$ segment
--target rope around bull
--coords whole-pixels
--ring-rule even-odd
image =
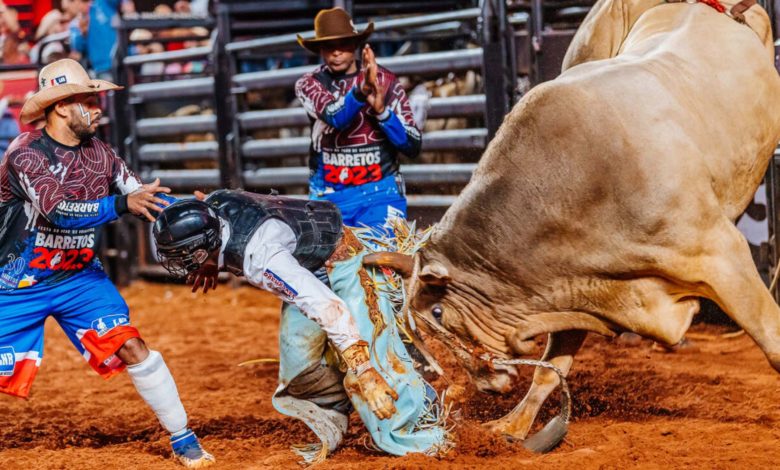
[[[523,365],[546,368],[554,371],[560,380],[561,392],[561,402],[559,415],[548,422],[542,430],[523,440],[523,446],[533,452],[542,453],[548,452],[558,445],[565,436],[568,430],[568,426],[571,416],[571,393],[564,373],[555,365],[547,361],[530,359],[512,359],[500,358],[486,352],[476,355],[473,349],[464,344],[458,337],[433,322],[425,316],[417,314],[415,316],[422,321],[438,334],[444,337],[451,346],[470,356],[482,361],[492,366],[499,365]]]
[[[498,358],[486,353],[478,358],[492,365],[522,365],[546,368],[556,373],[560,381],[561,390],[560,407],[559,415],[548,422],[543,429],[523,440],[523,446],[527,449],[537,453],[545,453],[556,447],[563,439],[567,433],[571,415],[571,393],[564,373],[555,365],[547,361],[528,359],[510,359]],[[515,441],[511,436],[507,436],[508,440]]]
[[[491,357],[493,358],[485,357],[490,355],[485,354],[479,358],[494,365],[523,365],[540,367],[549,369],[556,373],[560,379],[561,393],[561,408],[559,416],[565,423],[569,423],[571,415],[571,395],[569,387],[564,374],[558,367],[551,363],[546,361],[529,359],[506,359]]]

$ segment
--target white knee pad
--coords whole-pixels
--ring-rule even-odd
[[[128,373],[139,394],[150,407],[158,418],[162,426],[172,434],[184,430],[187,425],[187,415],[179,397],[176,385],[172,376],[160,353],[150,350],[149,356],[142,362],[127,367]]]

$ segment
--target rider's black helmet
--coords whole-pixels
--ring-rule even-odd
[[[211,252],[221,245],[221,232],[219,219],[215,212],[209,205],[202,201],[192,199],[179,201],[165,208],[158,217],[153,227],[153,234],[156,243],[158,256],[163,267],[175,276],[182,277],[198,269],[206,260]]]

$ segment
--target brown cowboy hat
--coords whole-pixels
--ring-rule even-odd
[[[358,44],[365,41],[374,31],[374,23],[370,22],[362,32],[358,33],[348,13],[340,7],[321,10],[314,19],[315,38],[311,39],[305,39],[301,36],[297,35],[298,42],[301,46],[314,53],[318,53],[323,44],[329,42],[349,39]]]
[[[91,94],[114,90],[119,90],[124,88],[104,80],[91,79],[87,73],[79,63],[71,59],[61,59],[42,68],[38,76],[39,91],[26,100],[20,114],[20,118],[23,123],[30,123],[42,117],[46,108],[73,95],[82,94]]]

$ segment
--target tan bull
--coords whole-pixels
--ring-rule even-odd
[[[510,113],[486,151],[469,185],[435,228],[428,245],[417,255],[410,294],[412,310],[469,346],[479,346],[500,357],[517,357],[529,353],[531,337],[550,334],[544,358],[567,374],[588,330],[605,335],[629,330],[669,345],[679,342],[699,308],[699,297],[712,299],[753,338],[775,368],[780,370],[780,311],[757,273],[747,243],[732,223],[751,200],[780,136],[780,79],[774,68],[770,26],[766,12],[756,5],[746,12],[747,26],[704,4],[663,3],[658,0],[600,0],[585,20],[568,51],[561,76],[532,90]],[[537,369],[528,395],[510,414],[489,424],[494,430],[524,440],[543,403],[560,379],[547,369]],[[461,351],[460,356],[475,382],[483,389],[509,391],[513,369],[493,370]]]

